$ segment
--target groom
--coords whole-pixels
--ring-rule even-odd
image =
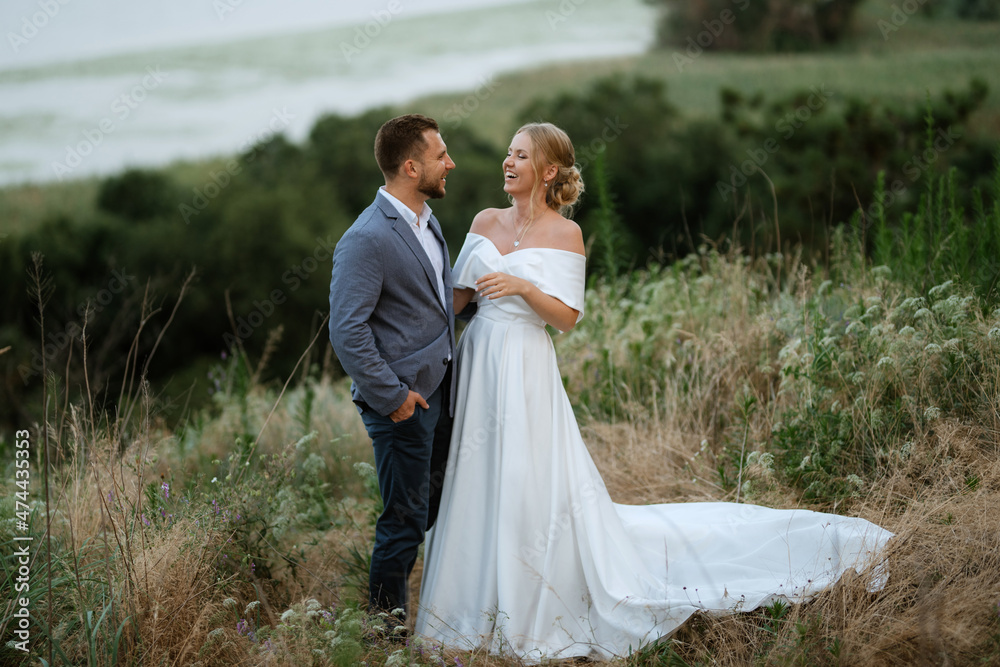
[[[407,583],[426,530],[433,525],[438,510],[452,424],[455,342],[449,253],[439,225],[426,201],[445,197],[445,178],[454,166],[435,120],[414,113],[389,120],[379,129],[375,141],[375,158],[386,180],[370,206],[363,211],[339,241],[334,251],[330,298],[330,339],[340,362],[353,381],[352,395],[371,439],[384,510],[378,519],[369,577],[369,607],[371,612],[406,609]]]

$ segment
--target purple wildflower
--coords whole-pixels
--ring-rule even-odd
[[[164,482],[161,487],[164,493],[165,499],[169,500],[170,496],[170,486],[168,482]]]

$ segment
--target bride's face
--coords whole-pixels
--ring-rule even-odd
[[[525,133],[519,133],[514,136],[508,149],[507,155],[503,162],[504,184],[504,191],[511,195],[523,193],[530,194],[535,178],[535,172],[532,162],[532,148],[530,138]]]

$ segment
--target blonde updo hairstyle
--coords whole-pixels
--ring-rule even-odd
[[[525,133],[531,142],[532,148],[531,159],[535,174],[535,181],[532,186],[531,199],[532,204],[539,188],[544,188],[543,173],[550,164],[558,167],[557,175],[551,180],[545,194],[546,205],[565,217],[571,217],[573,206],[585,189],[579,169],[576,165],[574,148],[567,134],[555,125],[547,123],[529,123],[522,126],[515,134]]]

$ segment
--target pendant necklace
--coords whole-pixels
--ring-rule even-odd
[[[520,245],[520,243],[527,231],[534,222],[534,218],[526,222],[520,233],[516,234],[515,238],[513,242],[513,247],[516,248]],[[515,231],[516,229],[516,223],[515,225]]]

